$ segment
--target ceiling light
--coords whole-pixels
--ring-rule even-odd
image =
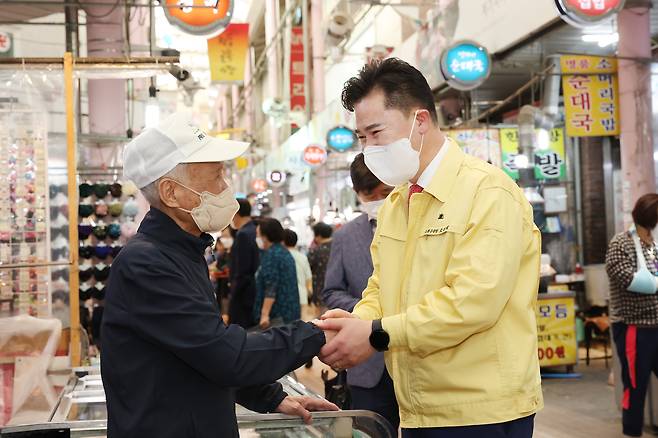
[[[598,43],[599,47],[603,48],[616,43],[619,41],[619,35],[616,31],[615,33],[601,34],[583,34],[581,38],[583,42]]]

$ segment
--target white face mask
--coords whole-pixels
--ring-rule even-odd
[[[230,249],[232,247],[233,243],[233,238],[227,237],[221,237],[220,240],[222,244],[226,249]]]
[[[365,164],[376,177],[385,184],[392,186],[397,186],[406,183],[418,173],[420,166],[420,155],[423,146],[424,136],[421,137],[421,144],[420,151],[414,150],[411,145],[411,136],[415,127],[416,117],[419,111],[415,111],[413,123],[409,137],[400,139],[387,145],[365,147],[364,154]]]
[[[376,220],[378,217],[378,212],[381,207],[385,202],[385,198],[381,200],[368,202],[362,202],[361,207],[362,211],[368,215],[369,220]]]
[[[196,194],[200,197],[200,204],[191,210],[187,210],[179,207],[179,209],[190,214],[200,231],[208,233],[219,232],[225,229],[229,224],[239,209],[239,205],[230,186],[219,194],[213,194],[207,191],[200,193],[188,187],[177,181],[173,180],[178,184]]]
[[[265,245],[263,239],[261,237],[257,237],[256,240],[257,245],[259,249],[264,250],[265,250]]]

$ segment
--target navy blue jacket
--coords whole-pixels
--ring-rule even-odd
[[[251,328],[254,324],[252,315],[257,291],[255,276],[259,266],[260,251],[256,243],[257,230],[253,221],[244,225],[237,233],[231,250],[230,279],[231,284],[230,293],[229,317],[232,324],[238,324],[244,328]]]
[[[300,366],[317,354],[325,341],[324,333],[312,324],[300,322],[260,334],[248,334],[238,325],[227,326],[223,324],[208,273],[203,251],[213,242],[209,235],[195,236],[184,231],[171,219],[159,210],[152,208],[141,224],[138,232],[114,261],[107,287],[102,340],[101,369],[107,401],[109,438],[156,437],[160,438],[203,437],[238,437],[235,413],[235,402],[258,412],[272,412],[286,396],[280,384],[272,382]]]

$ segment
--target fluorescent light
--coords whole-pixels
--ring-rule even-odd
[[[605,47],[617,43],[619,40],[619,34],[616,32],[612,33],[604,34],[582,34],[581,38],[583,42],[598,43],[599,47]]]
[[[548,130],[542,129],[540,129],[537,133],[536,139],[537,145],[537,149],[540,150],[545,150],[549,149],[550,143],[550,136]]]
[[[523,154],[519,154],[514,158],[514,162],[515,166],[519,169],[523,169],[528,168],[529,162],[529,160],[527,156]]]

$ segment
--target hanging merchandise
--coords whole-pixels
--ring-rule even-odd
[[[27,73],[23,71],[15,74],[5,86],[13,92],[22,93],[20,97],[0,104],[0,160],[3,164],[0,168],[0,258],[3,264],[26,266],[0,268],[0,316],[28,315],[50,317],[49,270],[45,265],[49,258],[48,226],[50,213],[48,199],[51,189],[48,185],[47,152],[47,119],[39,92],[33,85]]]
[[[566,125],[567,135],[574,137],[597,136],[615,136],[620,134],[619,103],[619,94],[617,74],[617,59],[601,57],[562,55],[561,60],[561,70],[564,75],[562,80],[566,118]]]

